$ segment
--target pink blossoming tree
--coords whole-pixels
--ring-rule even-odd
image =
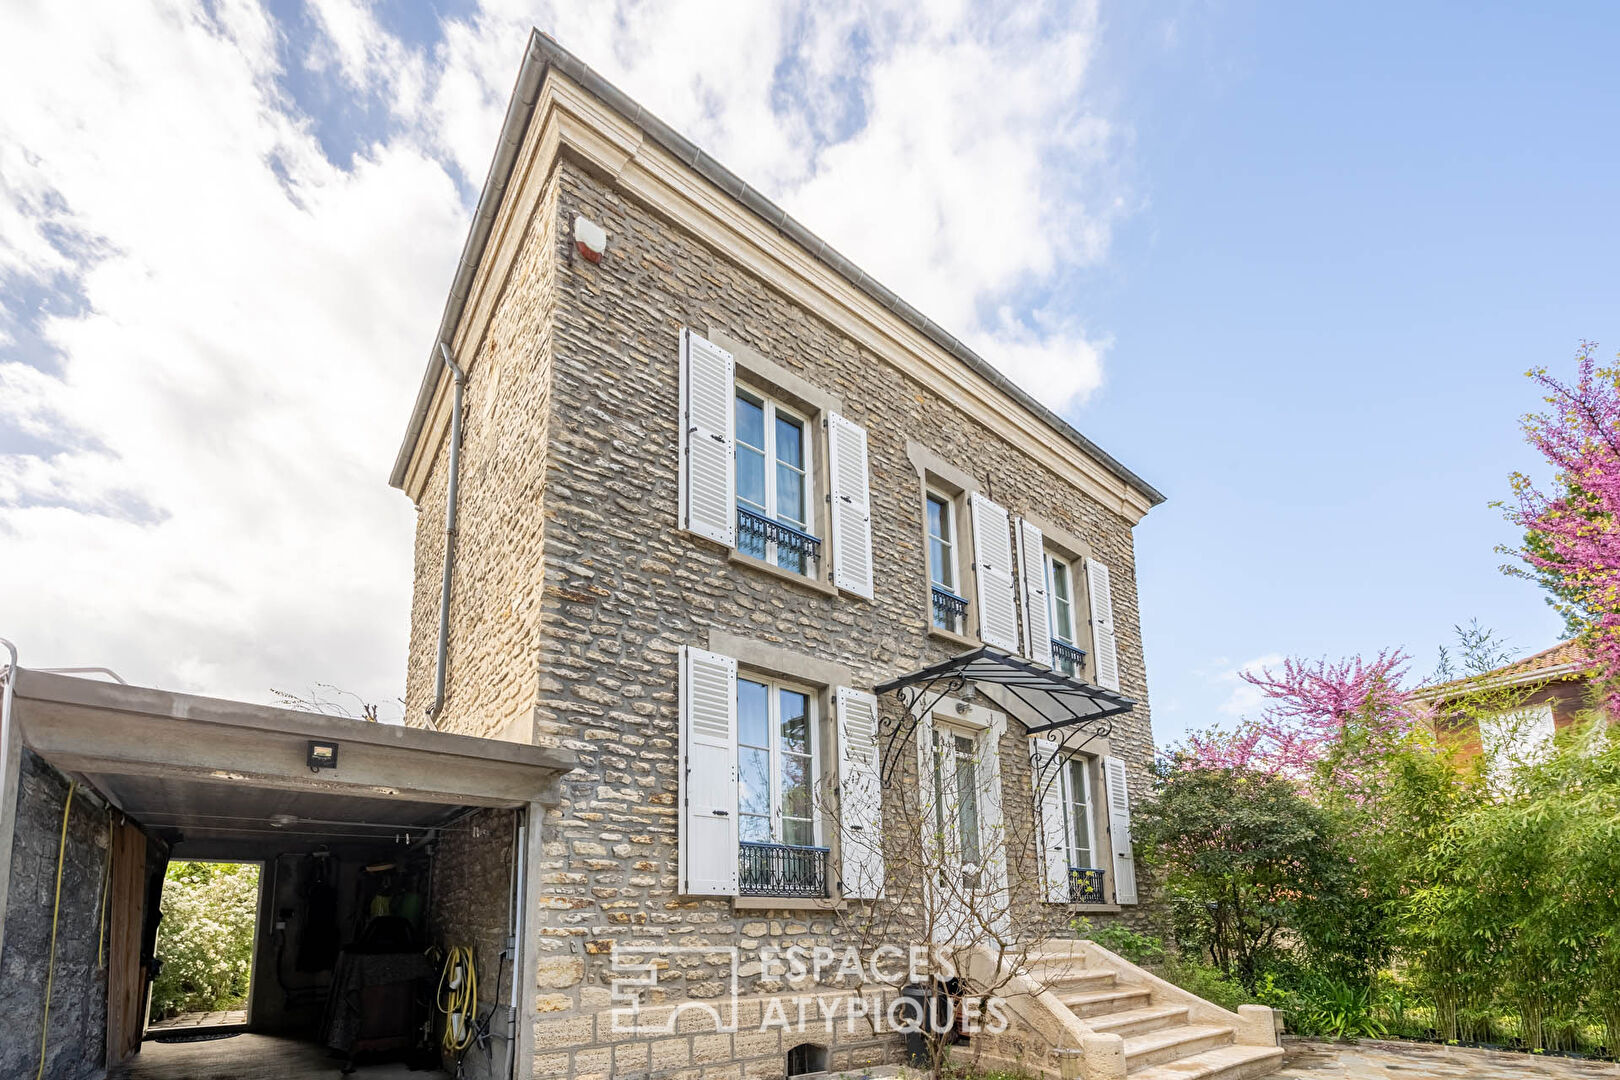
[[[1550,489],[1519,472],[1511,478],[1516,499],[1509,507],[1509,518],[1526,530],[1526,542],[1514,553],[1552,582],[1555,593],[1567,601],[1583,631],[1593,659],[1606,683],[1609,710],[1620,714],[1620,366],[1598,367],[1593,343],[1583,342],[1577,354],[1577,376],[1573,386],[1563,383],[1541,368],[1528,373],[1545,391],[1549,411],[1524,417],[1526,438],[1557,472]]]
[[[1190,735],[1177,758],[1183,767],[1254,771],[1298,778],[1316,777],[1339,785],[1349,780],[1352,766],[1404,739],[1423,717],[1422,706],[1403,685],[1410,659],[1404,652],[1384,650],[1368,660],[1358,656],[1339,661],[1286,659],[1280,671],[1242,672],[1241,677],[1261,691],[1268,703],[1260,716],[1246,719],[1233,734],[1214,729]]]

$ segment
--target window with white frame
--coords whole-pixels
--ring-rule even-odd
[[[809,528],[813,471],[807,419],[763,395],[739,386],[735,392],[735,429],[737,550],[796,573],[809,574],[820,543]]]
[[[876,775],[877,698],[869,692],[846,686],[819,688],[774,675],[740,669],[736,658],[685,645],[680,652],[680,752],[677,862],[682,895],[876,899],[883,894],[884,868],[881,842],[852,852],[846,847],[841,865],[833,866],[822,834],[830,826],[879,839],[882,833],[881,794]],[[818,797],[835,777],[840,797],[826,804]],[[823,701],[834,711],[823,717]]]
[[[814,697],[808,690],[781,683],[739,675],[737,683],[739,839],[744,842],[815,846],[818,833],[813,796],[818,770]]]
[[[1064,763],[1062,782],[1068,864],[1071,870],[1097,868],[1089,760],[1080,756],[1073,756]]]
[[[961,634],[965,617],[966,601],[959,589],[957,529],[954,502],[949,496],[930,490],[926,495],[926,523],[928,538],[928,566],[931,590],[932,626]]]
[[[1062,674],[1078,678],[1082,673],[1084,654],[1076,639],[1077,618],[1074,608],[1075,592],[1075,577],[1071,562],[1054,553],[1046,552],[1047,590],[1053,646],[1053,667]]]
[[[869,455],[866,428],[840,413],[831,401],[815,405],[790,390],[766,391],[755,387],[783,385],[758,366],[775,367],[760,356],[744,378],[735,355],[687,327],[680,332],[680,400],[679,520],[682,531],[717,543],[748,559],[756,559],[869,600],[875,598]],[[805,385],[811,400],[828,397]]]

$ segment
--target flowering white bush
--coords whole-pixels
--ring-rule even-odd
[[[161,972],[153,985],[152,1009],[155,1019],[189,1011],[212,1011],[242,1007],[247,998],[259,888],[259,867],[255,864],[192,862],[170,862],[165,879],[157,953],[162,962]]]

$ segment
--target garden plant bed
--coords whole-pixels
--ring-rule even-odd
[[[1274,1076],[1281,1078],[1324,1080],[1329,1077],[1353,1080],[1448,1080],[1467,1077],[1471,1080],[1509,1080],[1526,1077],[1543,1077],[1564,1080],[1620,1076],[1620,1064],[1555,1055],[1397,1040],[1361,1040],[1343,1043],[1285,1037],[1284,1068]]]

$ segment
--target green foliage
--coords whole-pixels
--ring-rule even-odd
[[[1481,799],[1459,811],[1420,859],[1427,881],[1411,896],[1408,947],[1415,983],[1428,992],[1437,1005],[1436,1027],[1445,1039],[1471,1039],[1481,1011],[1515,1017],[1518,1041],[1533,1049],[1565,1049],[1581,1038],[1584,1026],[1601,1025],[1607,1047],[1620,1047],[1620,775],[1620,744],[1604,726],[1563,731],[1553,756],[1517,769],[1511,796]]]
[[[1035,1080],[1031,1074],[1020,1071],[1005,1071],[1001,1070],[981,1071],[963,1067],[949,1066],[944,1074],[947,1080]]]
[[[1236,978],[1197,956],[1167,955],[1164,961],[1151,967],[1160,977],[1194,994],[1228,1010],[1235,1011],[1240,1005],[1253,1003],[1257,1000],[1254,994]]]
[[[1154,796],[1138,812],[1132,827],[1139,844],[1137,859],[1161,877],[1176,914],[1177,940],[1183,952],[1204,953],[1222,971],[1252,989],[1266,963],[1284,947],[1283,931],[1301,926],[1304,910],[1352,912],[1354,879],[1337,847],[1339,837],[1330,813],[1305,798],[1295,784],[1281,777],[1228,769],[1181,768],[1162,775]]]
[[[159,1018],[189,1011],[212,1011],[242,1007],[247,998],[259,889],[259,868],[256,864],[195,862],[171,862],[165,877],[157,950],[163,968],[152,989],[152,1013]]]
[[[1235,979],[1196,954],[1178,953],[1167,947],[1161,938],[1114,923],[1097,929],[1088,919],[1080,918],[1071,924],[1072,930],[1079,936],[1090,940],[1129,961],[1145,967],[1164,979],[1222,1007],[1235,1011],[1239,1005],[1252,1003],[1258,1000]]]
[[[1171,942],[1155,960],[1151,937],[1108,928],[1091,937],[1196,993],[1232,1007],[1247,996],[1278,1009],[1294,1032],[1340,1038],[1382,1034],[1613,1055],[1620,1046],[1620,735],[1594,713],[1592,722],[1562,730],[1550,755],[1512,770],[1509,785],[1487,785],[1478,767],[1459,769],[1452,755],[1421,732],[1357,761],[1353,785],[1325,784],[1322,773],[1296,782],[1224,771],[1178,769],[1164,774],[1142,816],[1140,863],[1152,863],[1168,894]],[[1518,706],[1486,687],[1477,705],[1483,709]],[[1198,964],[1228,980],[1237,993],[1207,984]]]
[[[1288,1030],[1299,1035],[1339,1039],[1361,1037],[1383,1037],[1389,1033],[1386,1025],[1378,1018],[1374,991],[1366,985],[1358,985],[1308,969],[1295,970],[1291,979],[1280,978],[1276,972],[1267,972],[1257,989],[1256,998],[1283,1014]]]
[[[1141,965],[1153,965],[1165,959],[1166,951],[1163,940],[1153,935],[1137,931],[1123,924],[1113,923],[1100,928],[1094,927],[1089,919],[1082,917],[1072,923],[1071,928],[1079,937],[1091,940],[1131,962]]]

